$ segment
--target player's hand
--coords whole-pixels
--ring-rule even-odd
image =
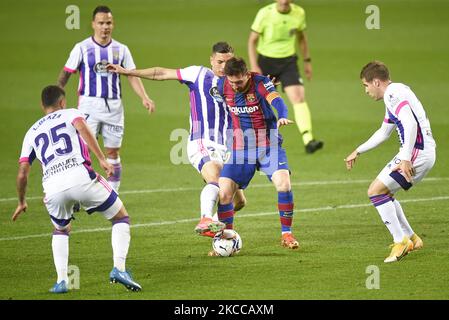
[[[352,169],[359,154],[356,149],[351,154],[347,156],[344,160],[346,162],[346,166],[348,170],[350,170]]]
[[[278,86],[280,83],[276,77],[269,74],[267,76],[270,80],[275,86]]]
[[[154,101],[147,97],[145,97],[142,101],[143,106],[147,109],[150,114],[155,111],[155,105]]]
[[[25,202],[23,203],[19,203],[17,207],[12,216],[12,220],[15,222],[21,213],[26,211],[27,209],[27,203]]]
[[[280,128],[281,126],[290,124],[294,123],[293,121],[285,118],[280,118],[277,122],[277,127]]]
[[[304,72],[306,76],[306,78],[310,81],[312,78],[312,66],[310,62],[305,62],[304,65]]]
[[[401,160],[401,161],[396,167],[391,170],[394,171],[398,171],[403,174],[408,183],[412,183],[413,181],[413,177],[416,173],[416,172],[412,165],[411,161],[403,160]]]
[[[106,67],[107,71],[114,73],[122,74],[124,75],[128,75],[130,73],[129,70],[128,70],[117,64],[108,64]]]
[[[101,167],[105,172],[108,178],[113,175],[115,170],[114,171],[114,166],[110,163],[105,160],[100,160],[99,162]]]

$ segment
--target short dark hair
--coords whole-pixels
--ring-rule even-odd
[[[230,76],[245,75],[248,71],[248,69],[246,64],[243,58],[235,57],[233,57],[226,62],[224,70],[225,75]]]
[[[111,13],[112,15],[112,12],[110,8],[106,6],[101,5],[99,6],[98,6],[94,9],[92,17],[92,20],[95,20],[95,17],[97,13]]]
[[[234,51],[233,47],[226,42],[218,42],[214,44],[212,48],[212,53],[233,53]]]
[[[65,97],[65,91],[60,87],[56,85],[49,85],[42,90],[41,96],[41,100],[42,104],[45,108],[49,107],[56,106],[56,103],[63,97]]]
[[[370,82],[375,78],[383,81],[390,80],[390,78],[389,71],[387,67],[383,62],[377,61],[374,61],[370,62],[362,68],[360,75],[360,79],[364,79],[368,82]]]

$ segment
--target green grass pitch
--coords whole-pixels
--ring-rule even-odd
[[[188,89],[176,82],[144,82],[158,110],[149,117],[127,82],[123,82],[126,131],[121,155],[124,166],[121,195],[132,220],[132,239],[127,264],[144,290],[140,293],[127,292],[121,285],[109,285],[108,274],[112,266],[110,223],[98,215],[77,214],[70,240],[70,264],[80,269],[80,289],[58,297],[47,292],[56,278],[51,253],[51,224],[42,202],[40,165],[34,164],[28,185],[29,209],[15,224],[10,219],[16,205],[15,177],[22,139],[29,126],[42,115],[39,106],[40,91],[45,85],[54,83],[74,44],[91,34],[90,21],[94,4],[90,1],[5,1],[0,2],[1,57],[0,104],[2,123],[0,130],[1,163],[0,168],[0,299],[257,299],[449,299],[449,239],[449,121],[447,115],[449,96],[449,26],[447,20],[449,2],[434,0],[353,1],[313,0],[296,1],[306,9],[310,50],[313,61],[314,79],[306,84],[307,100],[312,111],[315,137],[325,140],[324,150],[307,156],[295,126],[281,128],[291,168],[295,205],[294,230],[300,241],[300,250],[290,251],[280,246],[280,225],[276,208],[277,194],[265,177],[256,175],[246,192],[248,206],[236,215],[235,224],[243,240],[243,249],[239,255],[228,259],[207,257],[212,242],[193,233],[199,214],[199,193],[203,184],[195,170],[189,164],[175,165],[170,162],[170,151],[177,141],[170,141],[170,133],[177,128],[189,129]],[[414,229],[424,240],[424,250],[412,253],[398,263],[386,265],[382,261],[389,252],[390,236],[365,194],[369,183],[398,150],[397,140],[393,135],[388,142],[360,158],[353,171],[347,172],[342,159],[381,125],[384,113],[383,103],[373,101],[365,95],[358,77],[361,66],[373,59],[382,60],[389,66],[393,80],[410,85],[426,108],[438,146],[436,164],[426,180],[410,191],[397,194]],[[237,55],[247,58],[246,43],[251,23],[258,9],[270,1],[243,0],[137,1],[107,1],[113,12],[116,24],[113,37],[129,46],[138,67],[161,66],[175,68],[208,63],[211,44],[225,39],[235,47]],[[67,30],[65,9],[71,3],[80,7],[81,26],[80,30]],[[380,30],[367,30],[365,8],[372,3],[380,8]],[[366,289],[369,265],[379,268],[379,289]],[[76,106],[78,75],[71,78],[67,88],[69,106]]]

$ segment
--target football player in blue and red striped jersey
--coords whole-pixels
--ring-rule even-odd
[[[243,59],[233,57],[226,62],[225,69],[225,77],[221,77],[217,84],[218,92],[223,96],[231,114],[233,130],[233,140],[232,153],[229,161],[224,166],[219,181],[219,199],[218,214],[219,220],[226,224],[226,229],[233,229],[234,208],[232,200],[238,189],[245,189],[257,170],[264,172],[273,183],[278,193],[278,207],[280,216],[282,237],[281,244],[287,248],[296,249],[300,246],[291,231],[294,206],[290,180],[290,173],[286,153],[282,146],[282,137],[277,130],[280,126],[294,123],[288,117],[288,110],[283,100],[268,77],[255,73],[249,72]],[[277,118],[271,106],[277,110]]]

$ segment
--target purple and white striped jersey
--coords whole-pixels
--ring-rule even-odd
[[[78,69],[80,73],[78,92],[80,96],[98,97],[112,99],[121,99],[121,92],[120,75],[107,72],[106,67],[108,63],[118,64],[127,69],[135,69],[136,67],[130,52],[127,46],[119,42],[112,39],[110,43],[104,46],[97,43],[92,36],[76,44],[72,50],[64,68],[66,72],[75,73]]]
[[[84,119],[84,115],[77,109],[62,109],[46,115],[34,123],[30,129],[26,133],[23,143],[19,163],[24,162],[28,162],[32,165],[33,160],[37,158],[41,163],[43,171],[43,175],[42,182],[45,194],[50,195],[70,188],[74,186],[90,182],[98,176],[91,167],[91,162],[87,145],[77,131],[74,126],[77,121]]]
[[[430,124],[425,111],[420,101],[409,87],[401,83],[390,83],[384,94],[384,101],[386,108],[384,122],[394,124],[396,128],[401,146],[398,158],[408,160],[412,159],[417,150],[424,150],[427,148],[435,148],[435,142],[432,135]]]
[[[177,70],[178,80],[189,87],[190,91],[190,140],[203,139],[213,141],[219,144],[226,146],[228,141],[230,141],[228,136],[232,122],[230,115],[226,107],[224,100],[218,92],[217,87],[218,77],[214,75],[212,70],[203,66],[191,66],[186,68]]]

